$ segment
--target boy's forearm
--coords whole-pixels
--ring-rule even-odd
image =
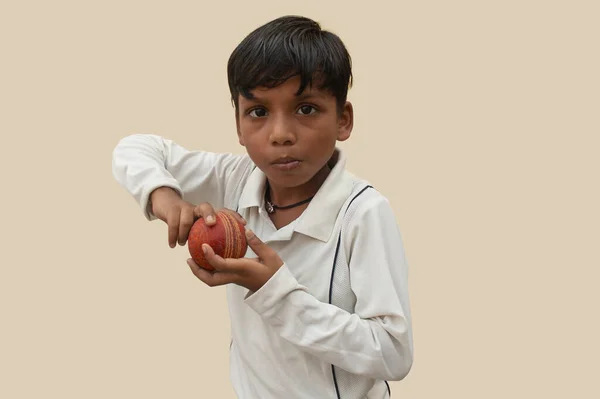
[[[151,207],[151,196],[158,188],[169,187],[186,201],[196,204],[207,201],[216,208],[223,207],[228,195],[233,192],[252,169],[252,161],[246,156],[214,153],[203,151],[191,151],[170,140],[152,134],[134,134],[121,139],[113,151],[113,174],[118,183],[126,189],[141,206],[148,220],[154,218]]]
[[[113,151],[112,166],[113,174],[118,183],[128,191],[142,208],[146,217],[154,220],[150,201],[151,195],[156,189],[169,187],[176,192],[181,194],[182,190],[178,181],[170,172],[167,167],[168,162],[162,138],[152,135],[134,134],[120,140]]]

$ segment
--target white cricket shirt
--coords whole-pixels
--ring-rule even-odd
[[[392,210],[386,198],[372,188],[366,189],[353,201],[351,211],[344,215],[349,202],[368,184],[345,171],[345,154],[337,148],[338,161],[308,207],[297,220],[277,231],[264,208],[265,176],[246,155],[223,154],[189,150],[168,139],[154,135],[137,134],[122,138],[113,151],[113,173],[116,179],[137,201],[148,220],[155,219],[149,204],[149,195],[156,187],[167,186],[173,188],[187,201],[196,204],[208,201],[215,208],[237,209],[260,239],[276,250],[285,263],[257,293],[233,284],[226,286],[231,322],[230,375],[234,390],[240,399],[383,399],[389,397],[387,380],[402,380],[409,372],[413,359],[413,344],[407,279],[408,273],[402,239]],[[255,257],[249,247],[246,257]],[[338,249],[340,230],[343,238]]]

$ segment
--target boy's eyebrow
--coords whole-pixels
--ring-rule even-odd
[[[323,98],[324,96],[322,93],[318,92],[304,92],[298,96],[296,97],[300,100],[304,100],[316,98]]]
[[[304,91],[304,92],[294,98],[300,101],[304,100],[313,99],[323,98],[324,94],[317,92]],[[259,94],[258,96],[256,92],[254,92],[252,98],[247,98],[242,96],[246,101],[253,102],[269,103],[268,98],[263,97]]]

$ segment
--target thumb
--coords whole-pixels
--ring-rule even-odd
[[[259,258],[263,260],[271,259],[274,255],[274,251],[270,247],[260,240],[252,230],[246,229],[245,235],[248,245]]]

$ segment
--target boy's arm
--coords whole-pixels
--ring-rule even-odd
[[[352,217],[345,242],[353,248],[350,263],[351,287],[357,298],[355,313],[350,313],[331,304],[320,302],[298,283],[285,264],[275,274],[263,287],[249,296],[245,301],[284,338],[306,351],[329,363],[353,373],[379,379],[392,380],[402,380],[412,367],[413,353],[412,328],[407,283],[408,272],[402,240],[391,207],[382,196],[366,202]]]
[[[155,219],[150,202],[150,194],[159,187],[170,187],[186,201],[195,204],[206,202],[211,204],[215,209],[224,207],[238,188],[239,183],[253,165],[247,156],[199,151],[191,151],[166,138],[150,134],[134,134],[121,139],[113,150],[112,167],[113,174],[118,183],[126,189],[140,205],[146,218],[150,220]]]

